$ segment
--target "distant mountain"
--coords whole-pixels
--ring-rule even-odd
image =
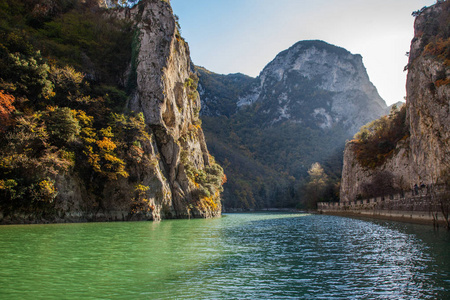
[[[204,116],[230,116],[237,112],[238,105],[237,100],[244,94],[248,92],[251,88],[257,84],[257,79],[248,76],[240,73],[226,75],[222,75],[211,72],[202,67],[195,67],[201,79],[201,83],[198,88],[201,99],[202,108],[200,113]]]
[[[203,103],[201,114],[210,116],[217,115],[228,115],[237,112],[237,108],[258,102],[259,119],[267,124],[273,124],[286,120],[297,122],[303,122],[325,128],[342,125],[352,134],[356,133],[361,126],[374,119],[386,113],[387,104],[379,95],[375,87],[370,81],[360,55],[354,55],[342,48],[317,40],[312,41],[300,41],[287,50],[278,54],[275,59],[266,66],[257,78],[253,78],[240,74],[220,75],[210,72],[203,68],[198,68],[201,75],[200,86],[200,93]]]
[[[342,48],[320,41],[300,41],[279,54],[263,70],[256,79],[240,74],[218,75],[197,66],[199,81],[199,90],[202,103],[201,113],[206,137],[211,151],[224,166],[230,180],[225,189],[225,207],[292,206],[302,201],[302,188],[308,177],[307,169],[315,162],[321,163],[328,174],[330,189],[340,177],[341,159],[345,141],[354,135],[362,125],[385,114],[388,108],[369,79],[360,55],[354,55]],[[247,166],[244,175],[240,167],[235,164],[242,160],[246,156],[246,163],[266,172],[252,172],[252,166]],[[334,193],[330,190],[329,195]]]

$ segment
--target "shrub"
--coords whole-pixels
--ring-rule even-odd
[[[198,169],[194,167],[192,163],[188,160],[186,151],[181,152],[181,162],[183,163],[186,174],[189,179],[195,186],[194,197],[201,199],[207,198],[212,199],[218,199],[223,189],[222,185],[226,182],[226,177],[224,173],[223,168],[215,162],[214,158],[210,155],[210,164],[203,169]]]
[[[55,108],[51,108],[43,114],[43,119],[45,122],[47,131],[50,139],[55,145],[62,146],[69,142],[73,141],[80,132],[80,128],[78,120],[74,116],[75,112],[67,107],[60,108],[59,106]]]
[[[13,105],[12,104],[15,100],[15,98],[11,95],[7,94],[2,90],[0,90],[0,132],[3,132],[6,128],[7,126],[11,125],[13,121],[11,115],[12,113],[15,109]]]
[[[42,180],[36,184],[31,186],[33,200],[35,201],[39,201],[47,203],[51,203],[56,198],[57,194],[58,194],[53,181],[49,180]]]
[[[15,93],[26,96],[31,100],[36,101],[40,99],[48,99],[54,96],[53,85],[48,77],[49,67],[43,60],[39,51],[33,55],[29,56],[17,53],[13,54],[9,54],[9,60],[8,64],[9,68],[5,73],[5,77],[14,84],[16,90]]]

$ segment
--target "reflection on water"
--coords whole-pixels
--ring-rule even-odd
[[[299,214],[229,214],[220,219],[202,220],[177,220],[160,222],[69,224],[26,226],[0,226],[0,298],[11,299],[80,299],[112,299],[165,299],[172,298],[215,299],[219,298],[240,299],[299,299],[450,299],[450,258],[449,254],[450,236],[446,230],[434,231],[431,227],[382,221],[368,221],[337,217]]]

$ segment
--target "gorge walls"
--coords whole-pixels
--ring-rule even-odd
[[[123,220],[160,220],[166,218],[214,217],[221,214],[221,193],[224,180],[223,170],[208,152],[199,117],[200,99],[197,90],[198,77],[193,72],[188,45],[180,35],[180,30],[168,0],[143,0],[131,8],[120,7],[107,9],[101,0],[100,7],[94,8],[81,1],[71,12],[70,7],[54,18],[58,20],[75,16],[84,19],[83,14],[89,14],[88,28],[97,29],[96,19],[121,26],[121,30],[130,30],[132,37],[130,45],[126,39],[117,39],[104,47],[118,48],[125,53],[131,52],[126,70],[122,73],[102,75],[116,80],[103,83],[95,61],[99,61],[101,66],[110,62],[107,57],[97,58],[98,53],[85,51],[81,55],[81,61],[78,66],[86,73],[78,73],[73,69],[66,69],[82,79],[78,83],[87,82],[85,89],[91,93],[106,90],[99,102],[90,94],[75,103],[53,101],[59,96],[58,92],[42,101],[55,102],[73,116],[73,134],[70,141],[60,141],[60,145],[46,144],[55,149],[59,147],[69,154],[66,167],[57,169],[51,174],[45,169],[30,180],[22,170],[12,169],[17,175],[16,179],[1,179],[0,192],[9,197],[0,213],[0,221],[6,223]],[[16,191],[31,189],[16,182],[37,181],[51,193],[46,201],[38,202],[39,208],[24,198],[19,206]],[[41,109],[48,104],[39,104],[31,109]],[[45,124],[45,130],[50,130],[49,124]],[[110,69],[115,68],[113,60]],[[10,174],[5,171],[1,176]]]
[[[444,185],[448,184],[448,173],[450,169],[450,100],[449,35],[448,26],[450,15],[448,1],[439,3],[415,13],[417,15],[414,27],[415,32],[409,54],[408,73],[406,86],[407,90],[406,115],[405,124],[410,134],[397,143],[394,150],[390,153],[383,164],[372,168],[362,166],[355,153],[357,146],[354,142],[349,142],[346,147],[344,155],[344,162],[341,187],[341,202],[347,202],[374,195],[368,195],[367,186],[377,186],[379,194],[387,194],[402,190],[412,190],[416,186],[423,186]]]

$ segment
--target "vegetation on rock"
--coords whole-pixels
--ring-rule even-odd
[[[184,83],[185,92],[175,96],[178,109],[192,108],[192,122],[180,126],[181,137],[170,156],[176,157],[177,164],[170,171],[163,148],[165,143],[173,138],[167,128],[158,128],[143,116],[148,112],[140,105],[129,104],[134,101],[145,101],[156,107],[160,103],[153,103],[154,99],[139,99],[137,82],[141,51],[142,32],[151,28],[141,28],[141,16],[136,20],[116,18],[114,14],[123,12],[123,8],[107,11],[102,0],[64,0],[58,1],[0,0],[0,221],[7,219],[13,223],[16,216],[38,220],[64,218],[65,212],[95,216],[101,210],[107,218],[112,218],[110,212],[123,211],[122,219],[142,215],[152,218],[170,217],[211,216],[220,214],[222,185],[226,179],[222,168],[208,154],[200,126],[197,88],[198,78],[192,71]],[[169,4],[157,1],[147,1],[135,9],[138,13],[144,13],[144,5],[161,10],[167,18],[164,22],[176,22]],[[179,150],[187,152],[184,164],[187,179],[178,160]],[[189,70],[188,54],[177,69],[183,77],[182,68]],[[173,32],[162,30],[155,39],[162,38],[166,42]],[[130,6],[140,1],[119,1],[109,2],[121,6]],[[153,91],[149,88],[151,93],[161,93],[163,100],[175,100],[162,91]],[[194,155],[203,155],[205,159],[192,163]],[[181,179],[177,183],[169,172],[175,171]],[[179,41],[179,27],[174,38]],[[187,147],[198,149],[196,153]],[[130,106],[139,111],[131,111]]]
[[[240,110],[235,114],[229,117],[223,116],[202,116],[203,126],[210,151],[224,168],[229,177],[224,193],[224,206],[230,208],[246,209],[274,207],[296,207],[305,208],[309,207],[308,200],[305,193],[305,186],[308,181],[308,167],[315,162],[320,162],[329,178],[326,182],[325,192],[322,198],[331,201],[338,201],[336,185],[340,178],[340,172],[342,165],[342,151],[347,134],[341,127],[328,131],[318,128],[313,128],[299,123],[285,122],[271,126],[261,126],[260,121],[254,110],[258,103],[254,105]]]
[[[78,1],[57,1],[49,3],[40,10],[29,1],[1,0],[0,45],[0,140],[0,206],[5,215],[16,211],[46,214],[52,213],[52,202],[58,194],[54,183],[58,175],[73,171],[85,180],[86,189],[98,194],[106,181],[129,177],[128,167],[130,162],[152,160],[142,149],[151,139],[143,115],[124,110],[127,99],[123,75],[131,59],[131,23],[103,17],[98,8],[93,10],[88,1],[84,4]],[[94,200],[92,206],[101,205]]]
[[[362,127],[351,142],[354,144],[353,149],[356,157],[361,166],[365,168],[373,169],[383,164],[387,159],[393,155],[398,142],[402,140],[406,140],[409,136],[409,126],[406,121],[406,105],[404,105],[399,109],[394,105],[389,115],[380,118],[369,123]]]

